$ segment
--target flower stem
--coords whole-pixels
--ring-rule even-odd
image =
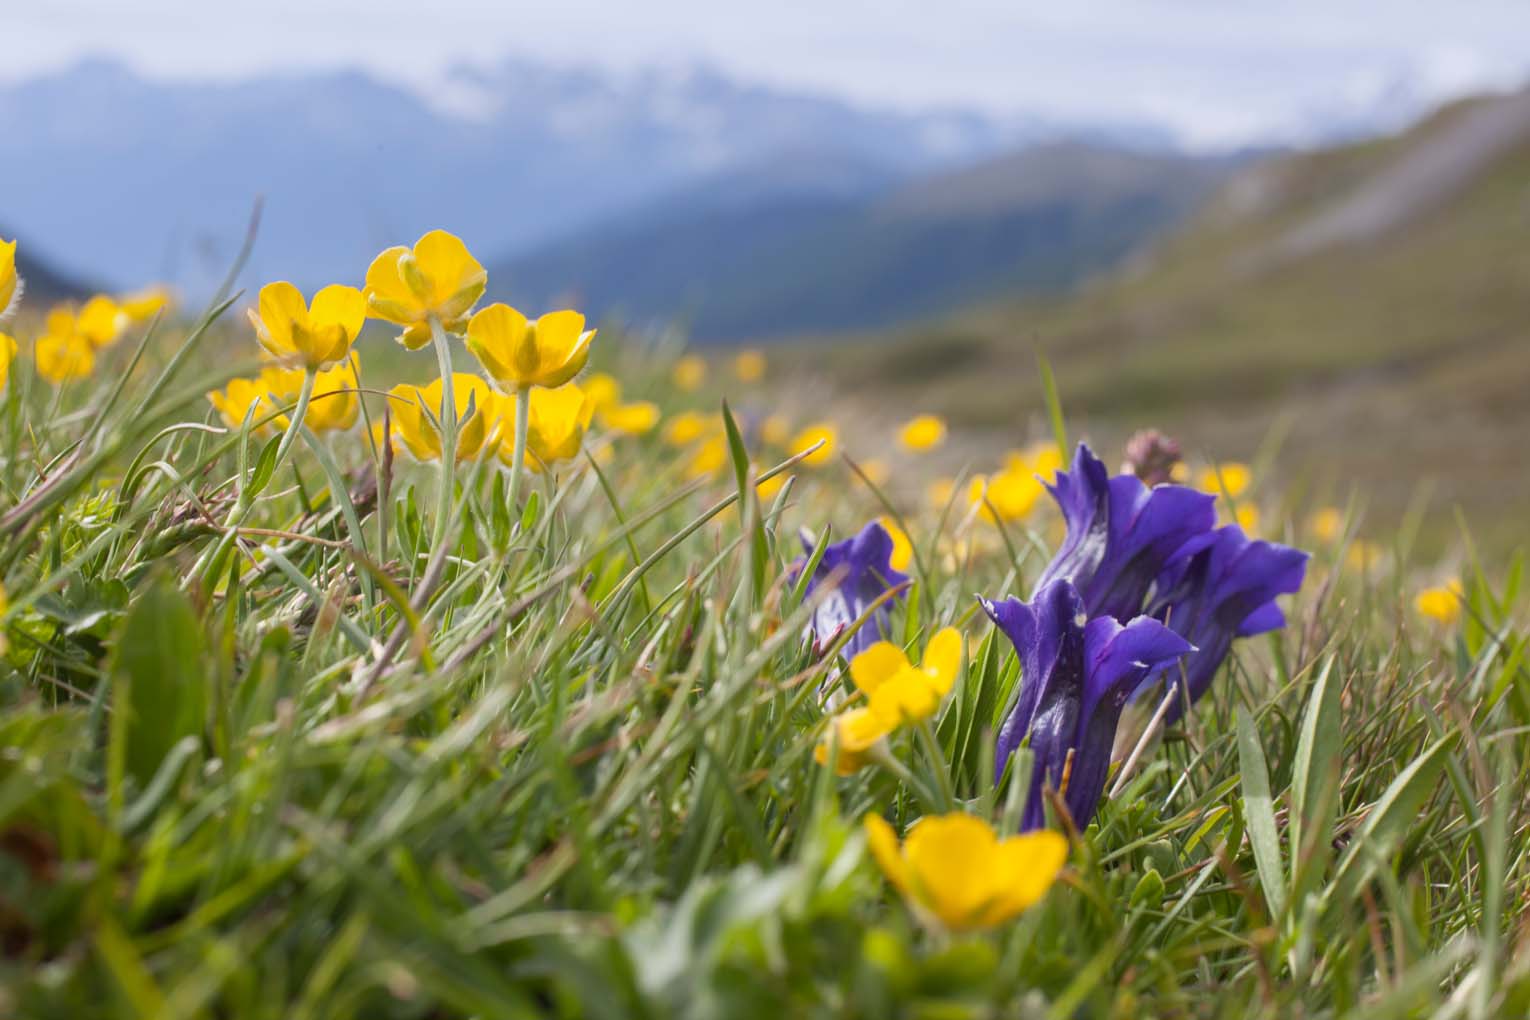
[[[449,338],[437,317],[432,315],[429,321],[442,382],[439,424],[441,432],[441,463],[439,479],[440,484],[431,547],[434,556],[445,543],[455,491],[455,471],[459,421],[455,404],[454,381]]]
[[[516,393],[516,405],[515,432],[511,472],[507,500],[509,510],[513,518],[518,514],[517,503],[518,491],[521,477],[524,472],[524,466],[528,435],[531,387],[527,386],[519,387]]]
[[[920,719],[916,728],[920,743],[927,759],[936,775],[939,791],[945,803],[944,810],[949,811],[954,809],[956,800],[948,766],[941,751],[928,719]]]
[[[236,539],[238,527],[244,522],[252,507],[254,499],[247,491],[241,491],[239,498],[230,511],[217,542],[200,557],[188,577],[204,579],[206,591],[212,591],[217,576],[221,574],[225,559]],[[275,454],[272,476],[281,468],[302,428],[315,386],[316,372],[311,368],[306,370],[295,407]]]

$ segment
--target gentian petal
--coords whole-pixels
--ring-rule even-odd
[[[907,583],[906,575],[892,568],[890,561],[893,550],[892,538],[879,523],[872,521],[850,539],[828,545],[807,585],[806,594],[813,597],[821,586],[838,575],[833,592],[826,593],[815,610],[809,626],[816,641],[826,644],[841,630],[854,624],[876,600],[889,590]],[[850,659],[890,633],[891,603],[902,596],[901,592],[879,606],[870,619],[848,641],[842,653]],[[810,555],[814,544],[803,535],[804,548]],[[805,559],[794,565],[793,577],[805,567]]]

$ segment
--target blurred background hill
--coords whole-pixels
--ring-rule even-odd
[[[1245,458],[1275,431],[1282,436],[1281,462],[1338,498],[1352,486],[1365,489],[1372,513],[1395,522],[1428,478],[1446,501],[1464,505],[1496,540],[1522,538],[1530,506],[1530,171],[1530,92],[1454,103],[1400,135],[1259,161],[1233,175],[1185,226],[1138,255],[1128,267],[1067,296],[986,303],[933,323],[798,355],[876,395],[875,404],[939,410],[970,429],[987,430],[992,444],[1012,443],[1018,408],[1035,415],[1042,399],[1033,356],[1041,347],[1054,363],[1069,413],[1110,435],[1149,423],[1176,432],[1196,450]]]

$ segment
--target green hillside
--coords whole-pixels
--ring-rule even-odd
[[[1273,432],[1285,435],[1279,461],[1342,501],[1352,482],[1363,488],[1374,518],[1396,519],[1414,496],[1419,476],[1434,480],[1434,510],[1460,502],[1491,537],[1523,538],[1530,514],[1530,302],[1530,93],[1447,108],[1401,137],[1273,160],[1237,175],[1188,227],[1129,269],[1069,299],[991,304],[925,328],[827,350],[814,343],[812,356],[861,388],[871,383],[878,404],[940,410],[962,425],[990,429],[995,445],[1008,442],[1015,423],[1035,419],[1042,404],[1033,351],[1042,346],[1054,363],[1069,414],[1105,437],[1148,424],[1172,430],[1192,448],[1220,456],[1250,457]]]

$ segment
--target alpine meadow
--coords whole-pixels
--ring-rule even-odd
[[[610,131],[610,150],[523,126],[613,118],[593,77],[548,73],[511,119],[454,120],[439,165],[387,149],[438,115],[414,109],[374,152],[335,125],[371,124],[345,103],[405,102],[357,78],[311,107],[314,158],[255,205],[237,245],[198,248],[221,275],[197,284],[173,260],[122,262],[145,211],[97,195],[78,211],[109,243],[49,246],[38,187],[84,172],[83,143],[48,112],[70,78],[0,89],[0,133],[26,167],[0,185],[0,1016],[36,1020],[444,1020],[448,1018],[1461,1018],[1530,1017],[1530,593],[1526,592],[1530,91],[1477,98],[1375,130],[1181,152],[1130,118],[1064,131],[947,114],[872,116],[759,87],[703,85],[734,105],[718,119],[681,116],[689,93],[655,78],[624,86],[669,134]],[[415,172],[460,210],[492,193],[502,164],[554,240],[513,244],[501,209],[368,221],[366,256],[337,231],[280,263],[304,235],[283,194],[364,211]],[[176,115],[190,138],[231,94],[250,123],[301,94],[299,77],[197,90],[92,67],[80,80]],[[94,158],[135,160],[131,185],[204,166],[169,134],[138,152],[104,141]],[[622,213],[558,220],[582,190]],[[666,150],[665,163],[614,167],[626,143]],[[320,186],[324,166],[350,160],[365,170]]]

